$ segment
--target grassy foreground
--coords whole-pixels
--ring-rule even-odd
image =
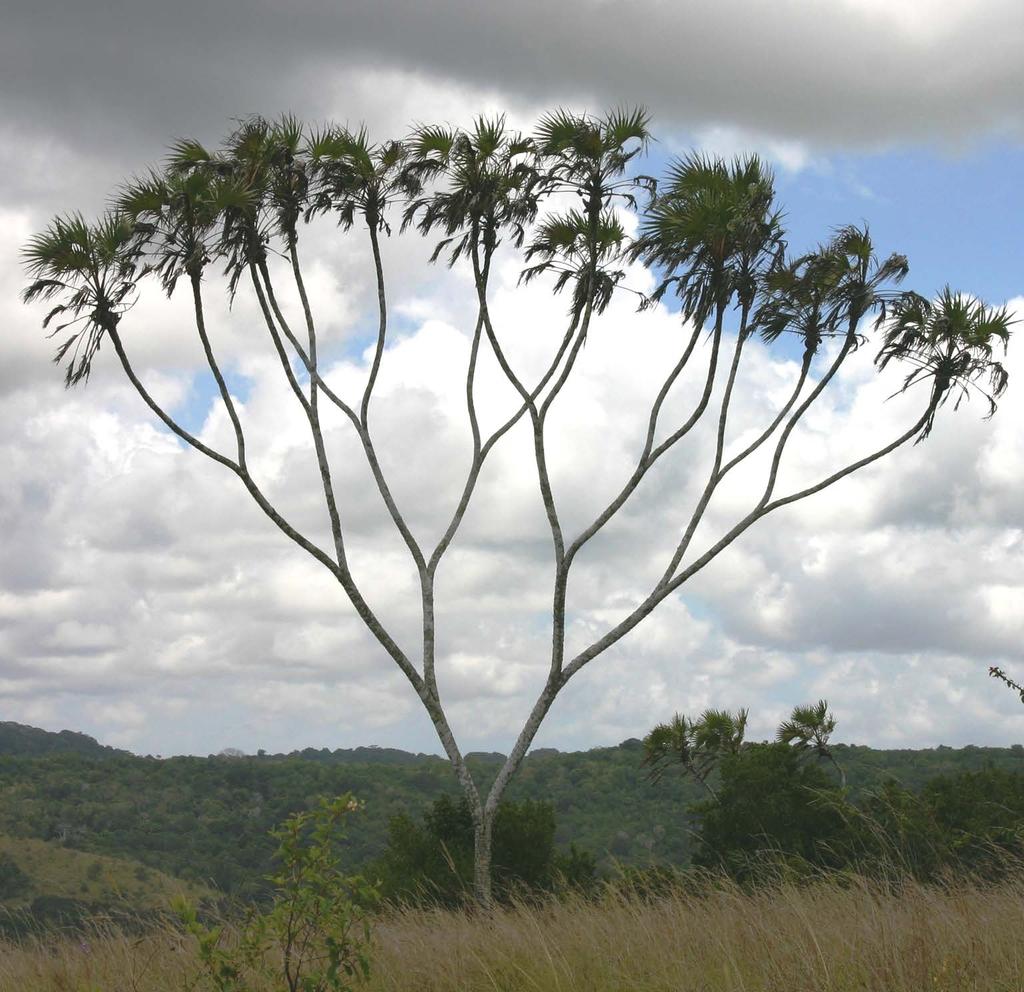
[[[369,989],[393,992],[519,992],[740,992],[924,992],[1020,992],[1024,987],[1024,875],[990,888],[965,883],[943,888],[907,883],[898,893],[860,879],[777,886],[750,895],[728,885],[699,896],[674,895],[654,902],[616,894],[594,902],[576,900],[498,909],[487,915],[464,912],[407,910],[379,920]],[[138,939],[99,927],[88,938],[36,938],[0,947],[0,989],[24,992],[162,992],[190,988],[198,969],[193,943],[169,929]]]

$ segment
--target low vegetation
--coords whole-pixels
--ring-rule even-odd
[[[315,810],[290,816],[275,832],[277,869],[269,879],[273,891],[266,907],[250,906],[242,922],[231,925],[204,922],[195,906],[182,899],[177,911],[186,933],[195,939],[201,966],[196,980],[216,992],[244,992],[263,987],[299,992],[350,992],[369,977],[370,913],[379,898],[375,887],[360,877],[343,872],[338,850],[348,816],[361,808],[359,802],[349,795],[322,801]]]
[[[468,803],[445,796],[435,801],[420,823],[405,815],[393,818],[389,826],[388,843],[383,855],[371,864],[368,874],[380,880],[382,895],[391,902],[422,903],[452,907],[465,903],[472,893],[474,840],[472,815]],[[555,844],[556,823],[552,804],[527,800],[520,802],[505,801],[499,805],[495,819],[492,866],[495,898],[507,902],[517,895],[593,889],[597,878],[595,857],[572,843],[567,851],[559,851]]]

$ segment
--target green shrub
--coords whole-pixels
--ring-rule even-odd
[[[381,879],[384,897],[397,901],[430,902],[448,906],[458,905],[472,892],[474,836],[472,815],[467,801],[444,796],[436,800],[425,813],[421,825],[405,814],[391,818],[387,849],[374,867]],[[573,844],[567,852],[558,852],[555,846],[555,814],[551,803],[525,800],[501,802],[496,812],[493,828],[492,867],[495,898],[499,899],[569,887],[581,890],[593,885],[596,878],[596,859]]]
[[[228,934],[224,926],[205,926],[194,907],[182,902],[177,909],[187,931],[197,939],[202,968],[201,979],[216,992],[248,992],[253,979],[283,980],[289,992],[349,992],[368,978],[371,931],[368,910],[377,902],[377,890],[360,876],[345,875],[340,867],[335,847],[342,837],[343,821],[361,805],[349,795],[322,801],[317,809],[292,815],[271,833],[278,843],[276,854],[280,869],[269,878],[275,892],[269,909],[252,908],[237,933]]]
[[[690,807],[700,818],[698,845],[693,858],[694,865],[705,868],[721,868],[737,879],[752,878],[762,860],[826,867],[836,867],[835,847],[846,837],[846,822],[837,805],[843,797],[820,766],[802,761],[799,752],[784,744],[749,744],[722,759],[717,797]]]

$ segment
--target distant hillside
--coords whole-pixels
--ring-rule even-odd
[[[133,860],[83,852],[65,847],[55,842],[0,836],[0,935],[13,936],[39,926],[63,925],[110,915],[130,921],[139,920],[151,914],[168,912],[175,898],[184,896],[195,905],[212,902],[217,896],[209,887],[178,879]]]
[[[9,908],[25,907],[40,897],[56,897],[112,905],[124,902],[136,908],[151,909],[165,908],[175,895],[185,895],[194,900],[212,896],[212,890],[207,887],[175,878],[129,859],[87,853],[68,848],[56,843],[0,835],[0,903]]]
[[[72,752],[97,757],[126,755],[130,753],[100,744],[92,737],[85,734],[68,730],[52,732],[14,722],[0,722],[0,755],[38,756],[59,752]]]
[[[352,868],[365,866],[385,849],[389,819],[402,812],[418,818],[439,795],[458,793],[453,773],[443,758],[383,748],[313,749],[281,755],[155,758],[130,755],[92,743],[91,750],[55,749],[43,754],[0,754],[0,833],[62,844],[92,854],[133,858],[151,868],[198,883],[211,882],[224,892],[247,897],[264,891],[274,845],[267,832],[295,810],[310,808],[317,797],[351,792],[365,802],[365,810],[350,823],[346,860]],[[546,748],[531,753],[510,786],[508,798],[550,801],[555,809],[558,844],[575,843],[595,854],[605,869],[616,863],[688,862],[693,822],[687,807],[700,796],[696,784],[669,774],[655,787],[641,769],[642,742],[632,738],[615,747],[565,753]],[[992,767],[1024,772],[1024,748],[947,748],[881,751],[861,746],[836,745],[834,754],[844,767],[853,797],[877,788],[890,777],[915,790],[935,776]],[[484,789],[500,768],[500,754],[474,754],[467,761]]]
[[[305,760],[332,763],[395,765],[407,766],[428,763],[447,763],[445,759],[436,755],[420,753],[413,753],[398,749],[375,746],[363,746],[349,749],[307,748],[290,752],[286,755],[277,754],[270,757],[300,758]],[[261,752],[260,757],[267,757],[265,753]]]

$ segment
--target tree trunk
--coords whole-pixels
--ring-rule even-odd
[[[485,802],[474,807],[474,894],[478,905],[489,908],[493,902],[491,874],[492,827],[499,804],[512,775],[517,771],[544,717],[550,708],[562,683],[551,674],[537,700],[512,750],[491,786]],[[564,623],[564,616],[558,613],[555,624]],[[469,788],[464,785],[469,796]]]
[[[847,785],[847,780],[845,771],[835,758],[830,754],[830,760],[840,775],[841,788],[845,789]]]
[[[493,903],[492,889],[491,868],[492,834],[493,816],[481,811],[478,818],[474,816],[474,893],[477,904],[488,909]]]

